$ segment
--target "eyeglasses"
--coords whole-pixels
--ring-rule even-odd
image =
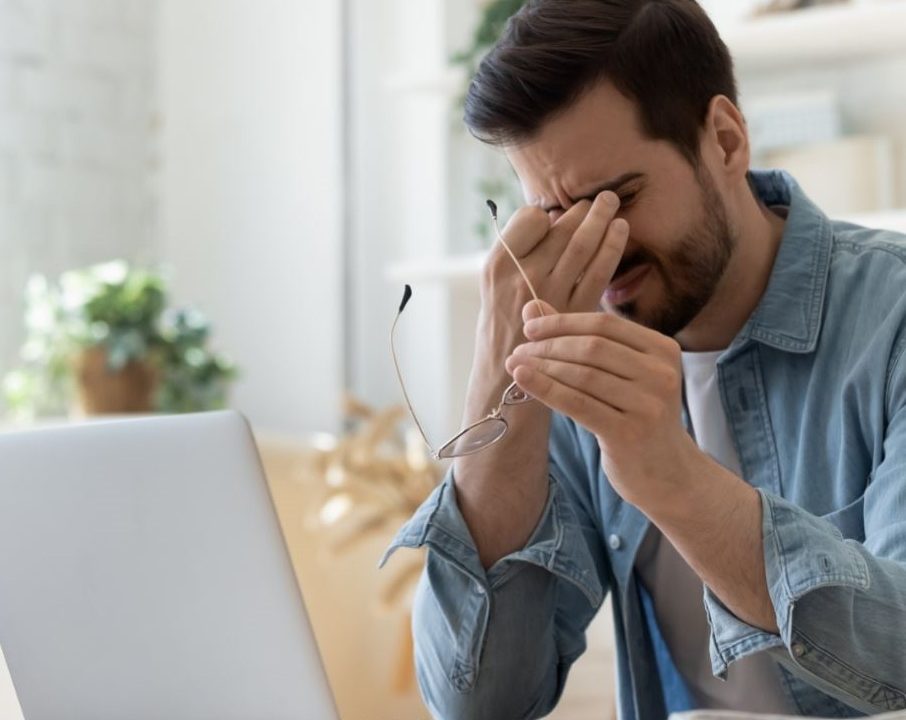
[[[475,454],[499,441],[507,432],[509,425],[503,415],[504,407],[520,405],[534,399],[513,382],[504,390],[499,403],[488,415],[464,428],[435,451],[428,439],[414,411],[403,381],[395,345],[395,331],[402,313],[412,296],[412,288],[407,284],[395,319],[392,326],[390,336],[391,350],[398,380],[410,413],[425,443],[435,460],[450,459]],[[497,239],[501,243],[521,274],[529,289],[541,315],[545,315],[539,299],[532,284],[518,260],[500,233],[497,214],[497,206],[492,200],[488,200],[487,204],[490,211]]]

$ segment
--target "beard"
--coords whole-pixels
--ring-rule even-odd
[[[643,309],[635,299],[613,308],[618,314],[672,338],[691,323],[713,296],[729,262],[736,244],[736,237],[730,228],[724,203],[707,171],[696,171],[696,177],[702,192],[703,219],[698,227],[681,238],[668,256],[662,259],[642,249],[622,262],[617,271],[617,276],[640,265],[649,264],[663,279],[665,294],[662,304],[651,309]]]

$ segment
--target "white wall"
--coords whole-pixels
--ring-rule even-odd
[[[388,279],[387,268],[397,262],[447,256],[453,238],[474,215],[459,202],[461,194],[452,180],[463,145],[460,114],[451,94],[432,87],[437,76],[443,77],[453,51],[462,49],[477,11],[473,0],[352,0],[351,60],[353,212],[352,237],[355,253],[352,271],[353,301],[353,388],[368,401],[380,407],[402,402],[389,353],[388,333],[406,281],[412,283],[415,294],[399,327],[400,361],[413,403],[433,443],[438,443],[450,436],[459,426],[465,379],[451,376],[450,365],[463,348],[451,344],[447,328],[455,311],[453,297],[441,286],[412,277]]]
[[[215,345],[232,355],[244,372],[232,400],[259,427],[285,433],[336,429],[342,383],[342,222],[341,3],[310,0],[162,0],[160,79],[161,83],[163,169],[160,180],[162,257],[176,270],[175,291],[178,301],[198,304],[216,325]]]
[[[0,376],[16,362],[22,338],[22,296],[28,274],[39,272],[56,275],[64,270],[120,257],[141,263],[154,257],[155,200],[150,178],[156,158],[155,96],[157,0],[38,0],[24,1],[0,0]]]

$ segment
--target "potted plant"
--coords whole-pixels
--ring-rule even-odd
[[[19,417],[65,413],[71,410],[84,414],[148,412],[190,412],[224,407],[229,386],[236,376],[234,364],[207,349],[211,326],[201,314],[192,310],[168,309],[166,282],[160,273],[131,268],[126,262],[116,261],[64,273],[56,284],[39,275],[32,278],[27,286],[25,320],[27,337],[21,351],[22,365],[3,379],[3,394],[10,412]]]

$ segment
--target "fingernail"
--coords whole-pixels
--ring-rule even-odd
[[[620,205],[620,201],[618,196],[613,191],[607,191],[603,193],[604,198],[608,205],[615,208]]]

